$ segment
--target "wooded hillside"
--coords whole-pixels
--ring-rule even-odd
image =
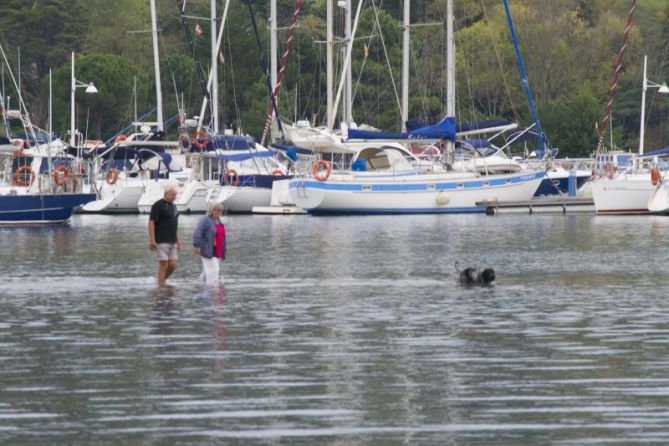
[[[76,51],[76,79],[96,84],[98,95],[77,94],[79,129],[88,128],[89,138],[107,138],[131,122],[134,113],[133,80],[137,75],[139,115],[155,107],[149,0],[3,0],[0,4],[0,41],[16,74],[20,63],[22,93],[38,126],[46,127],[49,69],[53,68],[54,130],[64,134],[69,126],[70,52]],[[541,122],[550,140],[563,156],[587,155],[596,147],[595,123],[602,120],[631,0],[510,0],[515,25]],[[502,118],[528,125],[532,121],[521,85],[510,35],[501,0],[455,0],[457,122]],[[365,0],[353,54],[354,121],[396,131],[402,126],[398,102],[401,89],[402,0]],[[638,142],[643,56],[648,55],[648,79],[660,83],[669,81],[669,1],[645,0],[637,5],[612,116],[613,142],[621,149],[635,149]],[[267,109],[268,95],[246,1],[232,0],[225,30],[219,76],[222,123],[260,138]],[[285,120],[307,119],[317,124],[324,123],[326,110],[325,47],[325,0],[304,0],[299,25],[288,62],[279,104],[280,112]],[[445,114],[445,0],[411,0],[412,25],[411,44],[410,118],[435,121]],[[157,0],[165,117],[177,114],[176,98],[182,96],[189,115],[199,114],[202,94],[175,0]],[[669,146],[669,94],[655,97],[657,89],[648,91],[646,149]],[[188,22],[204,70],[209,66],[210,21],[191,17]],[[266,57],[269,62],[268,0],[253,1]],[[278,0],[281,49],[296,0]],[[186,15],[208,17],[210,0],[187,0]],[[344,26],[343,11],[335,6],[335,31],[342,36]],[[5,71],[6,95],[16,98]],[[197,21],[204,31],[199,37],[193,33]],[[218,16],[222,16],[225,0],[218,0]],[[344,60],[338,52],[336,65],[338,73]]]

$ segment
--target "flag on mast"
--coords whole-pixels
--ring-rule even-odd
[[[197,36],[201,36],[203,34],[203,30],[199,22],[196,22],[195,29],[195,33]]]

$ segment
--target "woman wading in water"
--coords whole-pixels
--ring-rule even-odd
[[[220,219],[222,213],[224,208],[222,204],[214,203],[209,206],[208,213],[198,223],[194,231],[193,240],[194,252],[200,256],[203,267],[203,271],[200,276],[200,280],[210,284],[218,282],[220,271],[220,260],[225,258],[226,247],[225,234],[225,228]]]

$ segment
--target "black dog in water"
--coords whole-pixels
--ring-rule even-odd
[[[482,271],[476,268],[469,267],[462,270],[458,269],[458,262],[455,262],[455,267],[459,274],[459,282],[461,285],[468,286],[478,285],[483,286],[492,286],[496,278],[494,269],[490,268],[483,269]]]

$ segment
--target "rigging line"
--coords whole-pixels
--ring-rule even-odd
[[[258,30],[254,11],[252,5],[252,0],[247,0],[247,3],[251,19],[257,45],[259,52],[261,67],[265,76],[266,84],[271,101],[271,103],[277,118],[277,123],[281,136],[282,142],[285,142],[285,136],[282,124],[281,124],[276,98],[273,94],[271,84],[268,67],[267,66],[263,49]]]
[[[596,153],[599,153],[603,151],[603,142],[607,125],[610,118],[612,105],[616,95],[619,75],[622,69],[622,65],[624,58],[625,50],[628,44],[629,38],[629,33],[632,23],[632,19],[636,6],[637,0],[632,0],[632,4],[628,14],[627,22],[623,39],[623,43],[618,55],[618,60],[609,92],[609,95],[604,116],[601,123],[601,127],[599,131],[599,135]]]
[[[659,91],[655,90],[650,100],[647,115],[644,124],[645,127],[650,121],[651,114],[655,100]],[[661,61],[658,66],[660,68],[664,66],[667,58],[667,53],[669,50],[669,40],[668,40],[664,50],[664,54]],[[660,75],[653,75],[653,79],[658,79]]]
[[[298,116],[304,117],[309,109],[310,107],[310,102],[312,99],[312,94],[314,94],[314,101],[315,99],[315,87],[316,79],[320,79],[320,76],[318,74],[320,70],[318,70],[312,81],[310,89],[304,102],[306,105],[304,113]],[[319,67],[321,62],[320,51],[317,54],[316,66]]]
[[[379,19],[379,14],[378,9],[375,4],[375,0],[372,0],[373,12],[374,10],[376,24],[378,25],[379,35],[381,41],[389,71],[394,94],[397,102],[399,115],[401,121],[401,103],[392,71],[384,38]]]
[[[277,77],[276,85],[274,86],[274,90],[271,94],[274,101],[269,106],[260,145],[264,145],[273,116],[273,109],[276,109],[276,98],[279,94],[281,90],[282,82],[285,71],[288,58],[292,45],[293,36],[299,20],[299,16],[302,4],[302,0],[297,0],[296,6],[292,17],[285,44],[284,45],[284,51],[281,58],[281,65]],[[271,89],[271,82],[270,84],[270,91]],[[278,109],[276,114],[278,115]]]
[[[182,0],[175,0],[179,13],[182,25],[186,34],[193,61],[196,67],[199,82],[203,93],[209,104],[210,116],[213,116],[213,112],[211,100],[208,89],[207,88],[203,70],[196,53],[194,42],[183,11],[184,7]]]
[[[227,41],[228,51],[230,62],[230,75],[232,86],[234,109],[235,107],[235,115],[237,120],[239,133],[243,134],[243,130],[241,117],[236,91],[236,87],[234,69],[234,64],[232,51],[231,46],[230,31],[230,27],[227,27],[226,31],[227,33]]]
[[[428,77],[424,77],[421,83],[420,78],[421,73],[417,70],[418,64],[417,55],[412,51],[411,56],[413,63],[413,69],[415,78],[420,81],[416,83],[419,95],[422,99],[419,106],[422,110],[422,116],[423,120],[428,121],[429,112],[428,95],[427,91],[428,89],[428,84],[431,84],[432,79],[428,79]]]
[[[500,52],[493,35],[490,26],[485,26],[489,34],[500,70],[504,85],[514,118],[515,121],[518,122],[519,118],[517,111],[512,99],[511,93],[507,79],[505,73],[501,56]],[[483,10],[484,18],[488,25],[491,23],[488,17],[486,8],[484,0],[480,0],[481,5]]]

